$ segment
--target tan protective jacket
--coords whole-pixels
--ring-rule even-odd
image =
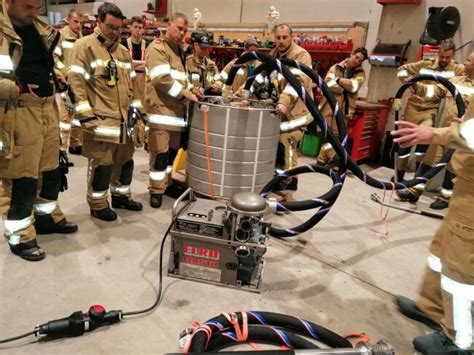
[[[196,55],[191,55],[186,58],[186,69],[188,76],[188,80],[193,86],[193,90],[197,90],[201,87],[205,90],[209,88],[211,85],[216,84],[220,87],[222,86],[220,79],[219,71],[216,63],[209,58],[205,57],[203,62],[200,62]]]
[[[145,89],[145,110],[147,114],[148,124],[150,128],[161,129],[173,131],[183,131],[187,125],[186,114],[186,103],[185,98],[189,98],[192,94],[190,90],[192,87],[187,78],[185,63],[183,44],[177,43],[166,37],[159,42],[156,41],[148,46],[145,53],[145,59],[147,70],[148,70]]]
[[[72,62],[72,56],[75,43],[79,38],[83,38],[81,33],[77,34],[72,31],[69,26],[65,26],[64,28],[60,30],[61,36],[60,42],[59,42],[54,51],[55,57],[55,65],[57,70],[60,74],[62,81],[66,82],[68,71],[70,66]]]
[[[104,141],[114,143],[126,143],[128,112],[130,106],[141,107],[141,102],[133,88],[135,73],[133,69],[130,55],[127,49],[117,41],[112,43],[102,35],[97,26],[94,33],[78,40],[74,46],[72,63],[68,73],[68,78],[76,99],[75,105],[76,117],[81,122],[84,138],[89,137],[97,141]],[[113,59],[117,70],[115,81],[108,78],[108,68]]]
[[[249,65],[245,62],[238,70],[235,76],[231,87],[227,89],[232,91],[235,94],[240,94],[244,88],[246,82],[248,78]],[[236,62],[239,58],[237,57],[228,63],[223,69],[220,74],[221,82],[222,87],[228,78],[229,73]],[[258,85],[264,85],[265,76],[261,74],[259,74],[256,79]],[[253,68],[257,68],[261,63],[260,61],[255,61]]]
[[[356,107],[356,101],[358,97],[358,91],[362,86],[366,79],[365,73],[361,66],[355,68],[345,73],[347,60],[345,60],[332,66],[329,70],[324,80],[334,95],[345,115],[352,117]],[[329,106],[325,98],[324,98],[320,106],[323,107],[325,112]]]
[[[403,83],[410,80],[413,76],[421,74],[435,74],[445,78],[446,79],[450,79],[456,76],[463,75],[464,69],[463,65],[453,61],[445,68],[441,68],[437,59],[430,60],[425,60],[414,63],[410,63],[403,65],[398,68],[397,76],[400,80]],[[420,93],[416,91],[412,94],[408,100],[408,104],[412,105],[415,110],[421,111],[433,109],[437,109],[440,103],[440,98],[435,96],[434,93],[435,83],[427,81],[422,83],[428,86],[428,91]]]
[[[14,146],[14,139],[13,135],[15,116],[15,107],[20,104],[24,104],[16,100],[19,95],[15,81],[15,71],[19,64],[22,53],[22,41],[15,31],[8,15],[5,12],[3,0],[0,5],[0,131],[0,160],[5,159],[11,159]],[[53,52],[60,38],[59,32],[40,20],[36,20],[34,24],[39,34],[43,39],[48,49]]]
[[[274,71],[270,76],[275,85],[278,89],[279,97],[278,104],[283,104],[289,111],[288,116],[282,120],[281,131],[284,132],[306,127],[313,119],[307,109],[305,104],[298,96],[296,92],[291,85],[288,84],[281,74],[278,74],[277,77],[272,77],[276,71]],[[298,61],[312,68],[312,60],[310,54],[304,49],[293,42],[292,43],[287,51],[281,56],[275,47],[270,53],[270,55],[276,58],[284,58]],[[311,79],[296,68],[290,68],[291,72],[296,75],[299,80],[304,86],[307,92],[312,96],[312,83]]]

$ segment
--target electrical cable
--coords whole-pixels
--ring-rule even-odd
[[[27,337],[31,335],[35,335],[36,332],[35,331],[31,331],[31,332],[26,333],[22,335],[17,336],[5,339],[0,340],[0,344],[2,344],[14,341]]]

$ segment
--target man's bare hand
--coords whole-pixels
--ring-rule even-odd
[[[433,127],[418,125],[411,123],[407,121],[396,121],[395,123],[400,129],[391,132],[391,136],[398,136],[394,140],[395,143],[399,143],[402,148],[410,147],[419,144],[431,144],[434,134],[434,129]]]
[[[277,104],[276,108],[275,109],[276,113],[281,116],[286,116],[288,112],[288,110],[286,106],[282,104]]]
[[[451,122],[454,123],[462,124],[464,121],[464,116],[460,118],[458,117],[453,116],[451,119]]]
[[[31,95],[32,95],[36,97],[38,97],[36,93],[33,91],[39,88],[39,85],[33,84],[27,84],[28,89]]]

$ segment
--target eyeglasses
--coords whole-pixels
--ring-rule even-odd
[[[121,30],[121,26],[115,26],[111,24],[105,24],[106,28],[110,31],[113,32],[120,32]]]

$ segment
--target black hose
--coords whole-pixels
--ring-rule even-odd
[[[277,313],[252,311],[247,313],[249,329],[251,325],[257,325],[271,329],[262,336],[263,332],[259,333],[260,341],[276,344],[281,344],[281,337],[274,338],[275,333],[274,328],[281,329],[294,335],[302,336],[319,341],[333,348],[351,348],[351,343],[346,339],[326,328],[300,318]],[[209,320],[203,324],[211,329],[210,333],[202,331],[195,332],[192,337],[189,347],[189,352],[201,352],[210,351],[209,347],[213,342],[216,336],[220,336],[225,333],[231,332],[234,330],[231,322],[223,314]],[[241,328],[243,321],[242,312],[235,312],[236,318]],[[219,339],[216,346],[226,343],[233,338],[226,335],[227,340]]]

